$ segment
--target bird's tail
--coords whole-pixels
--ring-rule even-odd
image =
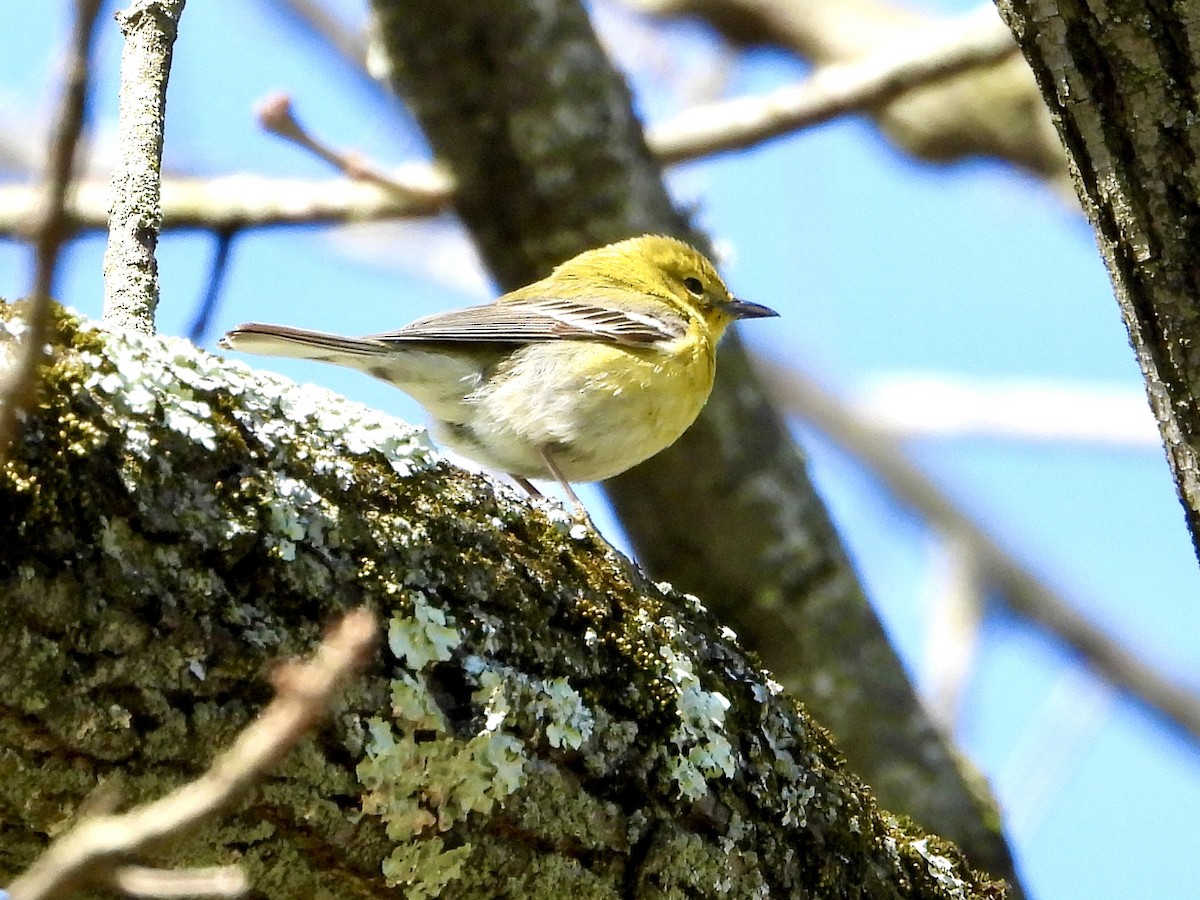
[[[367,367],[371,359],[387,353],[387,345],[377,340],[366,338],[350,338],[328,333],[260,323],[249,323],[240,325],[226,334],[219,343],[223,348],[263,355],[323,361],[360,368]]]
[[[270,356],[321,361],[353,368],[391,384],[409,394],[437,419],[448,421],[461,421],[463,400],[481,383],[488,359],[476,359],[477,354],[444,352],[444,348],[392,344],[370,337],[356,338],[269,324],[251,323],[232,329],[219,343],[224,348]]]

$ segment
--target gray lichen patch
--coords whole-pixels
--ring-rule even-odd
[[[512,896],[992,896],[997,887],[968,870],[954,849],[880,813],[824,735],[694,599],[649,581],[597,537],[552,508],[532,507],[494,481],[445,464],[418,430],[316,389],[261,375],[177,341],[109,332],[59,313],[40,398],[0,476],[0,598],[7,621],[0,638],[0,849],[0,874],[10,874],[102,782],[118,783],[126,801],[157,795],[200,769],[270,696],[263,677],[272,660],[305,652],[337,613],[364,604],[378,613],[387,635],[370,670],[350,687],[332,725],[301,747],[243,808],[193,840],[163,850],[163,861],[205,865],[239,860],[264,896],[377,896],[393,884],[408,896],[479,897]],[[11,307],[0,306],[0,349],[16,330]]]

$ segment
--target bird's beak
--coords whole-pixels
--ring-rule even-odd
[[[778,317],[779,313],[765,306],[750,302],[734,299],[727,307],[735,319],[741,319],[771,317]]]

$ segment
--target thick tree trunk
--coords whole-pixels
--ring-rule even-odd
[[[1200,270],[1195,257],[1200,235],[1200,131],[1196,126],[1196,98],[1200,75],[1200,2],[1147,3],[1130,0],[1096,3],[1049,0],[1001,0],[999,4],[1036,76],[1072,162],[1077,191],[1094,228],[1144,377],[1195,546],[1200,553],[1200,326]]]
[[[240,862],[259,897],[390,897],[389,884],[410,897],[996,897],[1002,888],[969,871],[956,848],[877,811],[869,791],[847,772],[822,730],[773,685],[694,598],[659,589],[563,514],[532,510],[512,492],[441,462],[414,429],[320,391],[256,375],[177,341],[95,330],[59,314],[41,396],[0,475],[0,793],[0,881],[8,882],[102,784],[128,802],[159,795],[201,769],[268,697],[261,676],[272,660],[308,649],[328,620],[359,604],[373,608],[388,628],[387,647],[350,690],[331,727],[301,747],[240,811],[147,862],[199,865]],[[11,349],[13,307],[0,304],[0,358]]]

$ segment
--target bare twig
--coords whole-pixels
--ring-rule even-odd
[[[233,246],[237,231],[222,230],[215,233],[217,243],[207,285],[199,307],[188,330],[188,338],[194,343],[199,344],[205,336],[210,325],[212,316],[216,309],[229,267]]]
[[[431,214],[442,211],[450,199],[449,194],[437,190],[432,196],[422,193],[413,194],[410,185],[396,180],[361,155],[335,149],[312,136],[295,117],[290,96],[278,92],[261,100],[257,106],[256,111],[260,126],[265,130],[282,138],[317,156],[334,168],[354,180],[373,184],[415,205],[424,202],[431,203],[427,211]]]
[[[367,66],[367,41],[365,36],[348,28],[321,3],[314,0],[273,0],[272,4],[279,12],[289,14],[320,38],[357,70],[365,73]]]
[[[918,674],[922,696],[931,715],[947,734],[954,734],[962,696],[975,664],[986,591],[972,553],[951,535],[946,535],[937,549],[939,558],[934,561],[929,585],[928,624],[925,650]]]
[[[118,124],[119,160],[112,177],[112,201],[109,222],[109,241],[104,260],[104,320],[108,323],[153,334],[159,292],[155,251],[161,225],[160,188],[166,93],[173,48],[184,0],[133,0],[131,6],[116,16],[126,40],[122,57]]]
[[[141,866],[127,865],[115,869],[113,877],[114,886],[122,893],[133,898],[155,898],[159,900],[189,897],[239,897],[247,892],[249,885],[244,872],[238,866],[223,866],[189,869],[158,869]]]
[[[54,842],[31,868],[9,886],[10,900],[47,900],[87,881],[112,881],[114,868],[138,853],[185,832],[236,803],[327,713],[337,690],[352,672],[362,666],[375,639],[376,625],[373,616],[363,609],[350,613],[332,629],[310,662],[285,665],[273,677],[277,694],[258,719],[244,729],[229,749],[215,759],[209,771],[164,797],[117,815],[100,815],[83,820]]]
[[[870,383],[850,399],[857,413],[896,437],[925,436],[981,436],[995,439],[1053,443],[1075,442],[1094,447],[1123,448],[1161,448],[1161,439],[1143,389],[1042,380],[991,379],[978,382],[959,376],[892,374]]]
[[[968,16],[927,26],[924,35],[856,61],[825,66],[804,82],[764,95],[700,105],[672,119],[647,129],[647,144],[664,164],[676,163],[748,146],[896,98],[907,91],[1013,55],[1018,50],[1010,32],[990,6]],[[288,97],[275,94],[259,106],[260,122],[266,129],[303,147],[352,177],[390,186],[388,177],[356,157],[331,148],[312,137],[294,118]]]
[[[0,459],[14,439],[20,412],[32,398],[50,317],[50,306],[61,248],[74,231],[70,218],[68,196],[75,166],[76,151],[85,126],[93,38],[101,0],[77,0],[62,100],[50,143],[48,168],[33,222],[35,266],[26,321],[26,331],[9,370],[0,374]]]
[[[848,112],[865,109],[893,99],[910,90],[977,67],[988,65],[1013,54],[1017,48],[1011,33],[990,6],[977,13],[959,19],[927,26],[927,34],[876,52],[858,61],[823,66],[804,82],[763,95],[723,101],[692,108],[676,118],[648,128],[647,142],[662,162],[668,164],[745,147],[828,120]]]
[[[957,541],[962,549],[972,555],[982,580],[998,589],[1004,602],[1014,611],[1035,622],[1076,650],[1096,672],[1155,710],[1196,739],[1200,739],[1200,696],[1184,689],[1135,656],[1071,606],[1060,595],[1003,548],[944,493],[880,431],[857,417],[816,383],[797,372],[759,359],[756,364],[770,389],[786,404],[879,475],[889,490],[922,513],[936,527]]]

